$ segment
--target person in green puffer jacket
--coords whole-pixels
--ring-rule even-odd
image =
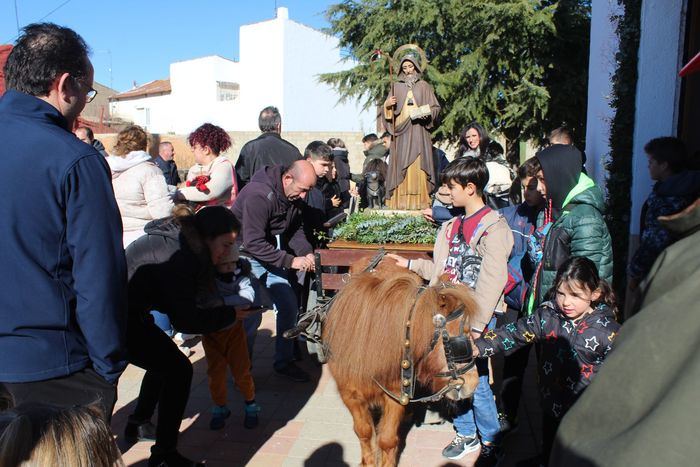
[[[542,170],[538,173],[538,190],[547,198],[545,218],[551,219],[552,224],[544,238],[542,262],[538,267],[530,306],[538,306],[546,300],[546,295],[553,285],[557,270],[570,257],[578,256],[585,257],[593,261],[598,269],[600,278],[611,283],[613,260],[611,237],[603,217],[605,207],[602,191],[588,176],[581,171],[582,157],[579,150],[570,145],[555,144],[536,154]]]

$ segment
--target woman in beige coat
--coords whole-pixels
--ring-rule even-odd
[[[151,157],[146,151],[148,136],[146,132],[138,126],[129,126],[120,132],[117,137],[117,141],[107,161],[112,173],[112,181],[116,199],[121,214],[124,231],[123,241],[125,248],[136,239],[144,234],[144,226],[152,220],[170,216],[174,205],[168,190],[162,171],[156,166]]]

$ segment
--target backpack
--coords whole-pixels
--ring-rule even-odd
[[[504,289],[504,300],[509,308],[515,309],[520,311],[523,307],[529,290],[529,282],[524,278],[523,269],[523,261],[527,261],[528,245],[531,236],[534,231],[534,225],[532,225],[526,216],[519,212],[520,206],[510,206],[499,211],[503,215],[512,231],[514,242],[507,264],[507,271],[508,275],[506,285]]]

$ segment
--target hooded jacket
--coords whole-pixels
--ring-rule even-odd
[[[223,329],[234,322],[236,316],[234,308],[226,306],[202,309],[197,307],[197,299],[215,293],[215,271],[210,259],[208,250],[194,227],[180,224],[176,219],[172,217],[153,221],[145,227],[146,234],[135,241],[126,249],[126,258],[128,270],[128,304],[130,323],[151,319],[149,312],[154,309],[167,314],[176,330],[187,333],[203,334]]]
[[[106,159],[112,172],[112,184],[121,215],[125,232],[141,231],[147,223],[153,220],[170,216],[174,205],[171,199],[162,171],[154,164],[150,155],[144,151],[132,151],[123,157],[115,156],[110,156]]]
[[[350,188],[351,173],[348,155],[348,150],[344,148],[333,148],[331,153],[337,173],[337,177],[336,179],[341,192],[348,192]]]
[[[611,239],[603,215],[605,208],[602,192],[589,177],[581,172],[581,154],[575,147],[567,145],[554,145],[536,154],[541,164],[547,190],[547,198],[550,204],[546,209],[550,210],[553,223],[545,238],[542,262],[538,269],[534,292],[537,304],[544,302],[547,294],[553,285],[558,268],[570,257],[579,256],[588,258],[595,263],[600,277],[608,282],[612,281],[612,268],[613,260]]]
[[[10,89],[0,100],[0,170],[6,179],[0,185],[0,259],[0,381],[20,383],[45,380],[70,375],[90,366],[107,381],[114,384],[125,367],[126,289],[126,270],[122,245],[122,226],[105,159],[90,145],[79,140],[71,133],[65,118],[48,102]]]
[[[631,259],[628,269],[629,276],[637,280],[644,278],[660,253],[665,248],[678,239],[677,235],[663,227],[658,220],[658,216],[664,216],[679,212],[691,204],[700,194],[700,171],[685,171],[674,175],[662,182],[657,182],[642,209],[642,223],[640,231],[640,244],[638,249]]]
[[[290,268],[295,255],[286,252],[288,247],[299,257],[314,252],[304,234],[301,215],[303,200],[290,201],[286,198],[282,184],[282,177],[285,167],[278,165],[259,170],[241,191],[231,209],[243,226],[238,238],[242,255],[249,256],[260,262],[279,267]],[[280,241],[278,248],[278,236]]]

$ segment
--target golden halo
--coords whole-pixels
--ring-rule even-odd
[[[393,66],[399,71],[396,72],[400,73],[400,67],[402,59],[406,50],[412,50],[418,53],[420,58],[420,63],[418,64],[421,72],[424,72],[428,62],[426,55],[422,48],[415,44],[405,44],[397,48],[392,57]]]

